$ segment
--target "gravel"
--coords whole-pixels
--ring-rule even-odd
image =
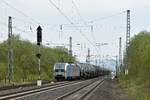
[[[84,87],[84,88],[80,90],[65,98],[62,100],[77,100],[85,94],[83,93],[85,93],[90,90],[94,88],[96,86],[101,82],[101,80],[97,80],[99,81],[96,81],[86,87]]]
[[[18,98],[15,100],[53,100],[60,96],[61,96],[77,88],[81,87],[85,85],[93,82],[95,80],[93,79],[89,80],[87,80],[77,84],[75,84],[71,86],[67,86],[55,89],[51,89],[43,92],[30,95]]]
[[[92,92],[85,98],[83,99],[86,100],[129,100],[128,97],[119,86],[116,80],[114,79],[115,80],[107,79],[106,79],[102,85],[101,85]]]
[[[18,87],[13,89],[1,90],[0,91],[0,96],[3,96],[8,94],[21,92],[24,91],[31,90],[39,88],[41,88],[35,85],[33,86],[32,86]],[[66,81],[62,82],[52,83],[47,84],[49,83],[45,84],[44,83],[41,87],[51,86],[56,85],[61,83],[65,83]]]
[[[105,79],[105,81],[95,89],[88,95],[87,96],[87,97],[83,99],[86,100],[128,100],[128,97],[119,86],[118,83],[115,79],[113,80],[109,79]],[[87,80],[86,82],[82,82],[79,84],[72,85],[71,87],[69,86],[67,86],[63,88],[49,90],[44,92],[35,94],[33,95],[27,96],[19,99],[19,98],[16,100],[53,100],[60,96],[65,94],[73,90],[83,86],[90,83],[92,84],[95,81],[93,80]],[[77,97],[83,93],[79,92],[75,95],[79,95]],[[84,90],[83,88],[84,92],[88,90],[88,89],[85,88]],[[73,95],[69,97],[69,100],[71,100],[71,97],[73,97]],[[100,78],[99,80],[101,80]]]

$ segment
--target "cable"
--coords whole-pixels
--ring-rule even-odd
[[[84,25],[87,25],[87,23],[83,18],[80,13],[78,8],[75,2],[72,0],[72,2],[75,8],[77,13],[82,21],[83,21]],[[92,38],[93,38],[95,45],[96,43],[96,41],[93,30],[93,26],[90,26]]]
[[[51,0],[47,0],[60,12],[61,15],[65,17],[68,22],[75,27],[76,27],[73,22],[69,19],[69,17],[64,14],[60,9],[60,8],[55,5]],[[84,34],[81,35],[84,36],[89,42],[89,39],[87,37],[86,38]],[[77,27],[76,29],[78,30]],[[81,32],[80,31],[80,33],[81,33]],[[91,41],[90,40],[90,42],[91,42]]]
[[[1,25],[6,26],[8,25],[5,23],[0,21]]]
[[[86,26],[87,25],[86,21],[84,19],[81,15],[77,6],[76,7],[76,3],[72,0],[72,4],[73,4],[76,10],[76,11],[80,18],[83,22]]]
[[[31,24],[33,22],[37,24],[39,24],[43,27],[48,27],[50,25],[48,24],[43,24],[38,22],[24,13],[23,12],[19,10],[15,7],[11,5],[7,2],[5,0],[1,0],[4,4],[13,9],[22,15],[26,18],[26,16],[29,20],[30,18],[30,21],[33,21],[29,23]],[[17,21],[24,22],[26,22],[22,19],[18,19],[17,17]],[[57,26],[55,25],[49,28],[52,29],[53,29],[54,26]],[[14,16],[13,19],[16,19]],[[68,17],[68,19],[69,19],[69,18]],[[31,25],[30,24],[30,26],[31,26]]]
[[[73,24],[71,20],[61,11],[59,7],[57,7],[51,0],[47,0],[61,13],[61,15],[63,15],[66,19],[68,21],[72,24]]]
[[[98,18],[94,20],[89,21],[86,23],[94,23],[96,21],[102,20],[114,17],[115,16],[119,15],[126,12],[127,11],[123,11],[112,15],[99,18]]]
[[[25,33],[34,33],[30,31],[26,31],[19,28],[15,26],[16,27],[12,27],[15,29],[21,32]],[[53,42],[43,39],[42,40],[49,43],[51,43]],[[30,34],[31,36],[36,37],[35,35],[31,34]]]
[[[7,2],[3,0],[1,0],[1,1],[11,8],[13,9],[24,16],[28,18],[35,23],[39,24],[39,22],[35,21],[35,20],[24,13],[11,5]],[[52,3],[50,4],[54,4],[52,5],[55,6],[60,13],[73,25],[75,24],[61,11],[51,0],[48,0]],[[22,32],[26,32],[24,30],[16,29],[19,30]],[[87,37],[86,36],[82,34],[85,38],[86,37],[87,40],[89,41]],[[80,33],[81,33],[81,32],[80,31]]]
[[[34,33],[30,31],[26,31],[15,26],[12,27],[12,28],[24,33],[32,33]],[[7,24],[0,21],[0,22],[2,25],[7,27]],[[47,42],[51,43],[53,42],[43,39],[46,43]],[[37,37],[35,35],[31,34],[29,35],[35,37]],[[28,34],[26,34],[26,35],[27,35]]]
[[[65,17],[68,22],[72,25],[78,30],[79,30],[79,31],[84,38],[95,48],[96,48],[97,51],[97,49],[95,45],[81,32],[82,31],[77,28],[76,27],[76,25],[70,20],[68,16],[67,16],[61,11],[59,7],[57,7],[51,0],[47,0],[60,12],[61,15]]]
[[[26,14],[20,10],[19,10],[15,7],[11,5],[7,2],[5,0],[1,0],[4,4],[13,9],[17,12],[24,16],[24,17],[30,19],[28,20],[33,21],[28,23],[32,24],[30,23],[34,22],[35,23],[39,25],[39,24],[43,27],[48,27],[49,25],[50,24],[45,24],[41,23],[30,17]],[[17,17],[17,21],[24,22],[26,22],[22,19],[18,19]],[[52,29],[53,29],[54,26],[57,26],[55,25],[49,28]],[[13,19],[16,19],[14,16]],[[30,26],[31,26],[31,25],[30,24]]]
[[[94,33],[94,28],[95,27],[91,26],[91,34],[93,39],[96,45],[96,41]]]
[[[76,11],[80,18],[87,27],[90,27],[91,31],[91,34],[93,39],[96,45],[96,43],[95,37],[93,31],[93,26],[87,25],[87,23],[83,18],[80,13],[78,8],[75,2],[72,0],[72,4],[73,4],[76,10]],[[82,27],[83,27],[83,26],[82,25]]]
[[[19,10],[13,6],[11,5],[7,2],[5,0],[1,0],[4,4],[13,9],[17,12],[24,16],[25,17],[26,17],[32,21],[37,24],[41,24],[35,20],[24,13],[20,10]]]
[[[114,17],[115,16],[119,15],[126,12],[127,11],[123,11],[112,15],[100,18],[90,21],[86,22],[89,23],[94,23],[96,21],[102,20]],[[91,31],[92,37],[94,40],[96,42],[94,34],[93,35]],[[92,31],[92,26],[91,29]],[[99,48],[98,47],[98,49],[99,49]],[[100,55],[100,54],[99,53],[99,55]]]

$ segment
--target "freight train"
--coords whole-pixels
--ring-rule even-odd
[[[83,63],[56,63],[54,66],[54,78],[57,80],[65,80],[80,79],[85,79],[92,78],[104,75],[109,74],[109,70],[108,70],[101,68],[99,67],[101,66],[96,66],[91,64]]]

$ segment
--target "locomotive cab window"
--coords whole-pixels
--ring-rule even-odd
[[[55,69],[55,72],[58,72],[59,70],[60,69]]]
[[[65,70],[63,69],[61,69],[61,72],[65,72]]]
[[[55,69],[55,72],[65,72],[65,70],[63,69]]]

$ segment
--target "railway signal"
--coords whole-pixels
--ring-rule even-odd
[[[41,57],[41,54],[38,53],[37,55],[36,53],[36,57],[39,58]]]
[[[42,42],[42,29],[40,25],[37,29],[37,43],[39,50],[38,54],[36,54],[36,55],[38,59],[38,66],[39,64],[38,68],[39,76],[37,83],[37,86],[41,86],[42,85],[41,76],[41,65],[40,67],[41,63],[40,56],[41,58],[40,46]]]
[[[42,29],[40,25],[37,29],[37,45],[40,45],[42,41]]]

